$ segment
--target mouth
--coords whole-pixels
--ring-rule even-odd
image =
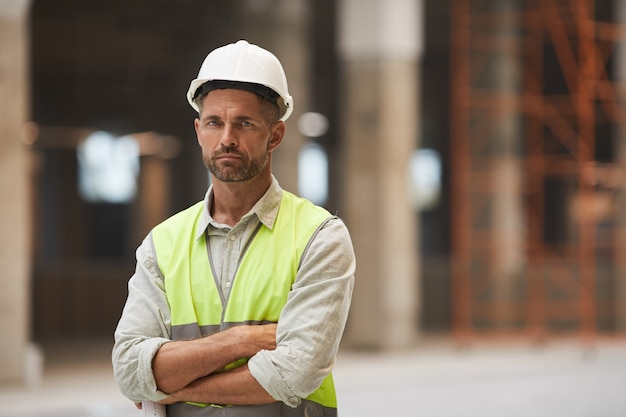
[[[230,152],[226,153],[223,153],[219,154],[214,157],[215,160],[230,160],[243,159],[240,155]]]

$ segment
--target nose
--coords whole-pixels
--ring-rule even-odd
[[[225,125],[222,131],[222,134],[220,139],[220,143],[223,147],[228,148],[235,148],[238,144],[238,140],[235,129],[229,125]]]

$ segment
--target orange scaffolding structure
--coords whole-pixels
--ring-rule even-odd
[[[480,334],[518,334],[534,338],[574,332],[588,342],[600,334],[618,334],[626,328],[626,271],[624,266],[626,218],[622,164],[626,163],[626,123],[624,77],[620,80],[618,60],[626,51],[619,49],[621,40],[626,39],[626,26],[616,22],[614,9],[601,15],[593,0],[537,0],[517,1],[451,0],[451,140],[452,319],[453,333],[461,342]]]

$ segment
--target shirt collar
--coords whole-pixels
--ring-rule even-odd
[[[279,209],[283,191],[275,177],[272,175],[272,181],[268,190],[255,204],[247,214],[242,217],[241,221],[248,220],[251,216],[256,215],[260,222],[271,230],[273,228]],[[213,201],[213,186],[211,185],[207,191],[204,198],[203,209],[196,231],[195,238],[197,240],[204,234],[209,225],[214,221],[210,214],[210,208]]]

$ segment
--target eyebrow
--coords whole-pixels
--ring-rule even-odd
[[[233,117],[234,122],[248,121],[263,122],[263,120],[262,116],[256,117],[244,114]],[[212,114],[210,114],[205,116],[200,120],[213,120],[222,121],[224,120],[221,116]]]

